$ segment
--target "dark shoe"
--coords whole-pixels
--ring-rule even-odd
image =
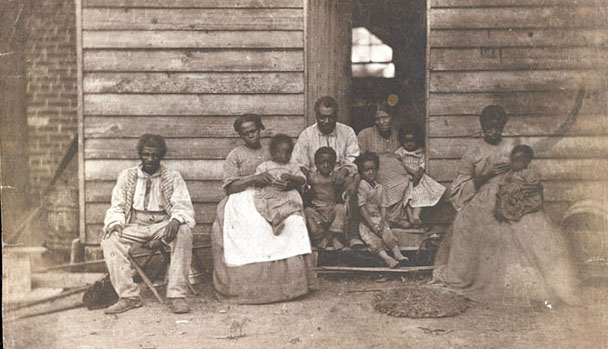
[[[349,240],[349,247],[353,249],[359,249],[365,247],[365,245],[361,240],[356,238],[353,238]]]
[[[144,304],[140,298],[120,298],[115,304],[105,309],[104,312],[106,314],[116,314],[125,312],[129,310],[137,308],[142,306]]]
[[[190,311],[189,307],[184,298],[174,298],[171,300],[170,307],[172,312],[178,314],[189,313]]]

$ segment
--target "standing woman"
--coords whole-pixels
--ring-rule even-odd
[[[258,115],[248,114],[237,119],[234,123],[234,128],[244,143],[230,152],[224,164],[223,187],[227,195],[218,205],[216,218],[212,230],[212,242],[214,262],[214,288],[219,299],[227,302],[245,304],[260,304],[288,300],[301,296],[316,288],[316,277],[309,239],[304,219],[299,216],[291,216],[286,219],[283,233],[275,237],[270,225],[257,211],[254,204],[255,187],[274,185],[277,189],[286,191],[294,188],[290,183],[280,180],[275,180],[267,173],[255,174],[257,166],[270,158],[269,150],[261,148],[259,132],[265,128]]]
[[[435,261],[434,280],[462,290],[473,298],[494,302],[522,303],[527,304],[536,301],[564,302],[572,305],[580,303],[576,294],[577,279],[570,259],[566,242],[560,231],[552,226],[542,211],[528,214],[522,217],[520,221],[499,222],[494,216],[493,211],[496,201],[496,195],[501,177],[509,168],[509,155],[516,142],[511,139],[502,139],[502,133],[509,117],[501,106],[488,106],[481,112],[480,121],[484,136],[464,154],[458,169],[458,173],[451,186],[450,200],[458,212],[453,223],[451,232],[442,243]],[[530,186],[530,195],[539,188]]]

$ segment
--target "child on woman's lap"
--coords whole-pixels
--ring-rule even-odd
[[[422,147],[423,139],[421,129],[415,124],[410,124],[401,128],[398,135],[401,146],[395,153],[402,162],[406,170],[411,176],[410,184],[404,196],[403,204],[405,207],[409,222],[414,225],[418,225],[422,224],[420,217],[422,207],[431,207],[437,204],[445,192],[446,188],[425,174],[425,153]]]
[[[269,173],[273,178],[273,184],[262,188],[256,188],[256,192],[254,198],[254,203],[257,210],[272,226],[275,235],[279,235],[283,231],[285,219],[292,215],[298,215],[303,216],[303,204],[300,194],[295,188],[306,184],[306,178],[296,163],[290,161],[294,145],[290,137],[283,134],[279,134],[272,137],[270,145],[270,152],[272,160],[266,161],[262,163],[257,167],[256,174],[263,173]],[[293,188],[290,190],[281,190],[289,187]]]
[[[387,216],[387,198],[383,188],[376,180],[379,166],[379,157],[374,153],[364,153],[355,160],[362,180],[358,189],[358,204],[362,220],[360,224],[360,233],[363,240],[370,248],[372,252],[377,254],[392,268],[397,267],[400,262],[408,261],[408,258],[402,255],[398,241],[392,233],[388,225]],[[393,252],[394,258],[387,254],[387,248]]]
[[[500,221],[518,221],[526,214],[539,211],[542,207],[543,203],[542,186],[540,183],[540,177],[535,172],[528,168],[534,156],[532,148],[526,145],[518,145],[513,148],[510,157],[510,169],[502,176],[498,191],[496,195],[496,204],[494,212],[496,218]]]
[[[308,226],[311,242],[319,248],[327,250],[338,250],[343,248],[343,245],[337,237],[344,233],[344,224],[346,217],[346,210],[344,205],[339,202],[342,194],[344,190],[343,186],[337,184],[338,180],[336,173],[334,172],[337,156],[334,150],[329,147],[321,147],[316,151],[314,159],[317,171],[309,173],[308,177],[310,201],[310,207],[306,207],[304,211]]]

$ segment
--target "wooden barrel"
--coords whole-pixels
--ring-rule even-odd
[[[573,244],[572,248],[577,264],[583,267],[586,276],[591,276],[608,275],[608,202],[604,202],[596,200],[581,200],[571,205],[565,214],[561,224],[563,229],[568,235]]]
[[[45,245],[48,249],[53,250],[69,251],[73,240],[79,237],[79,224],[78,217],[79,213],[78,206],[79,199],[78,188],[70,186],[66,184],[58,184],[49,194],[47,199],[46,208],[47,223],[45,241]]]

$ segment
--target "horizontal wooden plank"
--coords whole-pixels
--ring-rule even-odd
[[[536,0],[532,2],[528,0],[431,0],[431,8],[452,7],[496,7],[519,6],[523,7],[536,6],[545,6],[566,5],[570,6],[579,5],[584,5],[593,6],[598,4],[598,0]]]
[[[85,210],[85,219],[87,224],[103,224],[106,211],[110,206],[110,202],[104,203],[87,203]],[[193,203],[196,223],[213,223],[215,216],[217,203]]]
[[[192,202],[206,202],[217,203],[226,195],[222,187],[221,181],[193,181],[191,180],[186,182],[191,198]],[[110,181],[87,181],[85,184],[85,198],[86,202],[110,202],[113,188],[115,184],[115,180]]]
[[[108,9],[86,8],[82,10],[83,22],[83,30],[303,30],[303,9],[263,9],[259,8],[251,9],[173,9],[169,10],[163,9]]]
[[[220,115],[239,115],[245,113],[251,113],[277,115],[304,115],[304,96],[299,94],[279,95],[266,94],[262,95],[168,95],[164,94],[150,95],[95,94],[95,95],[84,95],[84,115]]]
[[[542,47],[564,47],[583,46],[598,47],[605,46],[608,42],[608,31],[601,29],[510,29],[474,29],[452,30],[432,30],[430,33],[430,47]]]
[[[471,72],[434,72],[430,74],[430,92],[475,92],[528,91],[572,90],[585,86],[587,90],[598,90],[605,89],[608,85],[608,75],[595,71],[542,70],[544,71],[493,71]]]
[[[584,27],[589,28],[606,27],[606,15],[608,7],[602,5],[589,6],[547,7],[513,7],[491,8],[436,8],[431,10],[430,17],[430,26],[434,29],[445,29],[495,28],[553,28],[558,27],[575,28]]]
[[[562,115],[551,115],[545,116],[537,115],[533,116],[523,115],[510,117],[505,129],[505,131],[522,136],[547,136],[552,134],[557,131],[566,118],[566,114]],[[481,132],[478,114],[470,116],[433,116],[429,118],[429,137],[458,137],[469,136]],[[608,116],[604,115],[579,115],[576,121],[567,132],[567,136],[593,136],[608,135]]]
[[[598,158],[606,159],[608,156],[608,137],[550,137],[520,137],[521,144],[525,144],[531,146],[535,152],[534,158],[553,158],[568,159],[581,158],[585,159]],[[460,159],[465,152],[475,144],[478,144],[479,139],[473,138],[430,138],[428,148],[428,156],[432,159]],[[541,146],[549,140],[553,140],[551,147]]]
[[[166,141],[168,149],[165,159],[187,159],[191,160],[198,159],[206,160],[219,159],[225,159],[229,152],[236,147],[242,145],[243,141],[239,138],[168,138]],[[138,159],[138,155],[135,150],[138,139],[134,138],[116,138],[112,139],[89,139],[85,140],[84,154],[86,159]],[[267,147],[270,142],[269,137],[262,139],[262,146]]]
[[[495,104],[502,105],[509,114],[535,114],[568,115],[574,105],[578,91],[554,91],[550,92],[529,92],[497,93],[468,93],[430,94],[429,109],[430,115],[478,115],[484,107]],[[579,112],[581,115],[590,114],[601,114],[606,112],[606,91],[587,91]]]
[[[608,68],[608,50],[592,48],[508,48],[437,48],[431,49],[430,67],[431,71],[445,71],[506,70],[558,69],[593,69],[602,70]]]
[[[202,93],[222,94],[231,93],[303,93],[304,89],[303,73],[296,73],[86,73],[83,78],[83,88],[85,93]]]
[[[171,168],[180,172],[185,180],[220,180],[223,176],[223,160],[166,160],[162,163]],[[84,166],[85,176],[85,180],[89,181],[91,180],[110,181],[115,180],[121,171],[130,167],[137,166],[140,162],[137,160],[86,160]]]
[[[230,50],[208,51],[174,50],[153,51],[147,50],[96,50],[94,51],[84,51],[83,66],[84,71],[123,71],[140,72],[144,71],[153,72],[201,72],[205,71],[214,72],[263,71],[303,71],[303,50]]]
[[[542,181],[544,200],[550,202],[564,201],[573,202],[585,199],[604,199],[608,193],[608,181]],[[443,181],[442,183],[449,191],[451,186],[451,181]]]
[[[210,138],[239,137],[232,127],[237,116],[130,116],[85,116],[84,121],[84,130],[85,138],[135,138],[144,133],[160,134],[166,137],[206,137]],[[263,138],[279,133],[284,133],[297,138],[305,125],[303,115],[287,116],[266,116],[262,115],[261,119],[266,129],[261,134]]]
[[[535,159],[530,165],[539,172],[544,180],[608,180],[608,159]],[[433,178],[439,181],[451,181],[456,177],[460,161],[455,159],[437,159],[429,161],[429,175]]]
[[[165,49],[174,48],[281,48],[303,48],[304,41],[303,32],[299,31],[83,31],[83,48],[87,49],[92,48],[161,48]]]
[[[102,237],[103,229],[103,224],[86,224],[85,229],[85,239],[84,243],[87,245],[96,245],[100,243]],[[197,246],[203,244],[210,244],[210,236],[212,224],[208,223],[202,223],[195,226],[193,230],[194,240],[194,245]]]
[[[303,0],[83,0],[81,5],[85,8],[92,7],[107,7],[111,8],[118,7],[133,7],[156,8],[278,8],[303,8]]]

